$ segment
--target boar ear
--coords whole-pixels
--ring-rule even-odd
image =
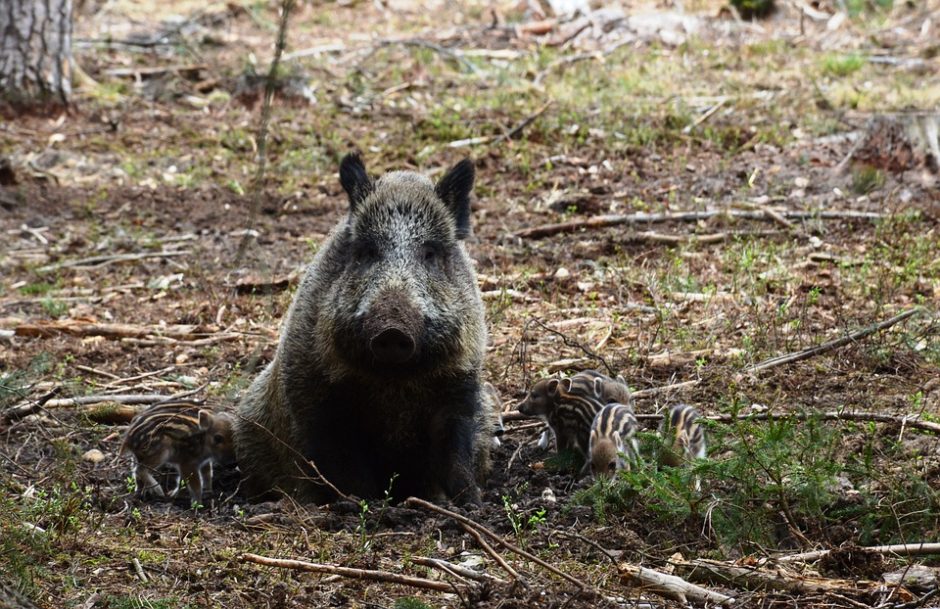
[[[198,412],[198,425],[200,430],[205,431],[211,428],[213,420],[212,414],[208,411],[201,408]]]
[[[470,235],[470,202],[469,197],[473,187],[475,176],[474,165],[470,159],[464,159],[451,168],[440,180],[435,187],[435,192],[451,211],[455,219],[458,239],[464,239]]]
[[[358,153],[350,153],[343,157],[340,166],[340,181],[349,198],[351,211],[355,211],[357,205],[369,195],[373,190],[374,186]]]

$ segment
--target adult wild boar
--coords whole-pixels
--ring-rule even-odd
[[[305,274],[285,320],[276,354],[241,399],[235,437],[239,464],[245,476],[244,490],[251,496],[277,489],[303,500],[327,502],[336,495],[306,463],[312,460],[320,474],[341,492],[364,498],[381,498],[389,488],[397,500],[411,495],[467,503],[480,501],[474,470],[484,460],[491,441],[481,399],[481,368],[486,338],[483,308],[472,265],[463,242],[470,233],[470,197],[475,171],[469,159],[456,164],[435,184],[425,176],[409,171],[394,171],[373,180],[357,155],[347,155],[340,164],[340,180],[350,202],[349,212],[322,245]]]

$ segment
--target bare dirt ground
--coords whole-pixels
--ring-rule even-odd
[[[41,607],[581,607],[678,605],[621,577],[617,564],[639,565],[683,576],[736,598],[737,606],[911,607],[929,605],[937,590],[938,557],[874,556],[855,547],[940,539],[940,342],[936,314],[940,296],[940,190],[929,144],[940,97],[938,3],[849,3],[847,19],[837,5],[790,2],[759,24],[739,21],[717,4],[606,7],[586,18],[538,14],[537,3],[303,3],[294,10],[271,118],[264,181],[254,188],[260,102],[278,25],[278,4],[264,1],[217,4],[118,0],[83,4],[76,14],[76,59],[90,78],[78,84],[74,110],[57,117],[17,117],[0,123],[0,155],[11,162],[0,187],[0,569],[6,581]],[[473,583],[418,564],[422,557],[442,558],[508,581],[510,575],[455,521],[420,508],[371,504],[247,504],[237,491],[238,472],[225,471],[207,508],[134,498],[128,458],[116,456],[129,413],[100,398],[80,406],[63,398],[120,394],[191,394],[227,409],[273,351],[279,321],[290,302],[296,274],[347,208],[335,173],[339,157],[357,147],[373,172],[408,167],[435,173],[468,154],[478,170],[471,248],[486,300],[491,344],[485,369],[511,410],[534,378],[593,367],[622,374],[640,394],[637,411],[648,415],[681,400],[709,415],[804,414],[808,418],[710,423],[710,459],[686,471],[659,470],[652,464],[608,487],[580,480],[536,443],[541,424],[511,420],[484,491],[485,507],[465,514],[581,582],[586,590],[497,545],[522,583]],[[450,593],[259,566],[242,560],[245,553],[420,576],[457,584]],[[772,557],[819,548],[843,548],[824,561],[800,560],[777,572],[777,584],[720,576],[687,563],[700,558],[754,569]],[[747,369],[767,359],[820,344],[915,307],[917,314],[881,332],[804,360],[757,371]],[[608,216],[626,219],[533,235],[529,228]],[[813,414],[872,412],[895,420],[846,422]],[[701,493],[689,486],[693,472],[704,480]],[[902,570],[904,582],[882,576]]]

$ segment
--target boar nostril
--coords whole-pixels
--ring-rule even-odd
[[[383,331],[377,335],[371,340],[370,347],[373,354],[380,362],[391,363],[403,363],[408,361],[415,353],[415,344],[413,339],[400,329],[394,328],[390,328]]]

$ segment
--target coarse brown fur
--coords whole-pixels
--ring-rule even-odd
[[[397,500],[410,495],[475,503],[480,495],[474,480],[474,468],[488,460],[479,454],[482,403],[480,375],[486,339],[483,307],[469,255],[462,240],[469,234],[469,198],[474,169],[467,160],[453,167],[437,184],[414,172],[391,172],[373,181],[357,157],[347,155],[340,168],[341,180],[350,200],[350,212],[325,241],[306,272],[283,325],[276,355],[240,400],[235,443],[249,496],[276,489],[304,500],[327,502],[336,496],[305,463],[312,460],[320,474],[343,493],[365,498],[381,498],[389,487]]]

